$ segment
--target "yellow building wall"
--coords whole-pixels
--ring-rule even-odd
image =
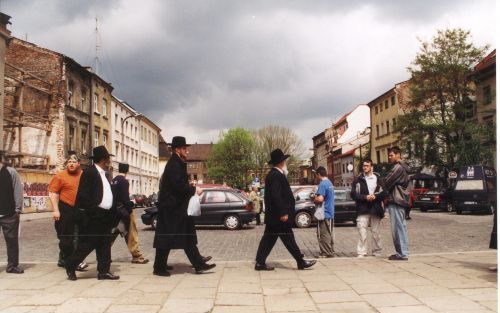
[[[382,98],[378,99],[378,101],[370,107],[371,121],[371,159],[376,163],[383,163],[388,161],[387,149],[394,145],[398,140],[398,134],[393,131],[395,121],[400,113],[400,111],[397,97],[395,91]],[[380,151],[380,160],[377,159],[377,151]],[[394,106],[391,102],[392,97],[394,97]],[[385,106],[386,101],[388,101],[388,107]],[[389,122],[389,129],[387,129],[387,122]],[[378,133],[377,130],[377,125],[378,127]]]
[[[92,103],[94,106],[93,120],[94,126],[92,137],[92,141],[91,145],[94,147],[101,145],[105,145],[110,152],[112,150],[111,143],[111,135],[112,127],[111,122],[112,118],[111,113],[111,91],[109,87],[98,80],[93,78],[92,85]],[[96,143],[95,136],[95,131],[97,131],[99,136]],[[106,103],[106,110],[104,113],[104,103]],[[97,111],[95,104],[97,100]],[[106,134],[106,140],[103,139]]]

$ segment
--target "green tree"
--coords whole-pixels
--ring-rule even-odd
[[[476,124],[473,119],[474,113],[474,87],[471,76],[474,66],[483,59],[488,46],[476,47],[471,41],[469,32],[459,28],[453,29],[439,30],[431,42],[422,42],[420,50],[412,64],[408,69],[411,74],[410,87],[410,101],[406,105],[406,113],[397,120],[396,130],[400,131],[401,141],[413,143],[413,151],[407,151],[423,165],[435,165],[442,169],[451,168],[465,164],[480,163],[487,155],[484,146],[480,144],[484,137],[484,129]]]
[[[249,174],[253,166],[252,153],[254,146],[254,141],[251,134],[248,130],[241,128],[234,128],[225,132],[221,132],[219,142],[214,144],[211,157],[208,161],[208,175],[219,183],[225,182],[229,185],[242,188],[248,184],[250,179]]]
[[[291,156],[287,164],[291,177],[299,169],[300,161],[304,154],[305,149],[302,141],[294,131],[289,128],[276,125],[269,125],[252,131],[252,135],[254,139],[255,144],[253,152],[254,174],[262,178],[270,165],[266,164],[269,160],[271,151],[278,148],[282,149],[285,154],[290,154]]]

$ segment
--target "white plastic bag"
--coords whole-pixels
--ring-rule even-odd
[[[320,221],[325,219],[325,213],[324,200],[320,205],[316,205],[316,210],[315,208],[314,216],[316,219],[316,220]]]
[[[187,212],[188,216],[200,216],[201,214],[201,209],[200,200],[199,196],[195,194],[190,199],[188,206]]]

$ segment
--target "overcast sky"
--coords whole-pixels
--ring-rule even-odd
[[[255,128],[275,123],[294,129],[308,147],[312,146],[311,138],[358,104],[368,102],[410,76],[406,69],[419,50],[418,38],[430,40],[437,30],[449,27],[460,27],[471,30],[475,44],[495,46],[495,0],[417,0],[413,1],[389,0],[356,1],[326,0],[253,1],[221,0],[216,1],[114,0],[2,0],[1,11],[12,16],[10,28],[15,36],[68,55],[84,65],[92,65],[95,54],[94,17],[99,17],[102,42],[100,74],[115,87],[115,95],[145,114],[160,126],[167,142],[173,135],[185,135],[189,142],[205,143],[217,140],[220,130],[235,127]]]

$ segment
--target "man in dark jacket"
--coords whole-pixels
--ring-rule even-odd
[[[206,263],[211,257],[202,258],[197,247],[197,236],[194,221],[192,216],[188,216],[187,211],[190,198],[196,193],[201,194],[202,190],[198,187],[189,184],[187,170],[187,166],[188,146],[184,137],[177,136],[172,139],[172,145],[173,152],[172,156],[165,167],[161,180],[158,205],[158,218],[153,247],[156,248],[156,252],[153,273],[158,276],[171,276],[167,269],[167,261],[169,253],[171,249],[183,249],[197,274],[202,273],[215,267],[215,264],[208,264]]]
[[[294,215],[295,200],[286,176],[287,175],[286,160],[289,156],[284,154],[282,150],[278,149],[271,152],[271,159],[269,162],[273,167],[265,178],[265,190],[264,200],[266,209],[264,234],[260,242],[257,252],[255,270],[260,271],[264,270],[267,271],[274,270],[274,268],[265,264],[267,258],[279,237],[287,249],[296,261],[299,269],[304,269],[312,266],[317,262],[314,260],[310,261],[304,260],[304,257],[296,243],[292,229],[291,221]]]
[[[113,238],[111,231],[116,218],[116,210],[110,182],[106,175],[106,171],[109,167],[111,155],[104,146],[98,146],[93,149],[93,165],[82,172],[76,200],[76,208],[78,208],[79,237],[77,249],[66,261],[66,270],[69,280],[76,280],[75,268],[94,250],[96,250],[98,275],[96,279],[103,280],[116,280],[120,277],[110,273],[111,253],[111,242]]]
[[[129,182],[126,177],[129,170],[129,164],[119,162],[118,167],[119,174],[113,179],[113,191],[116,198],[118,218],[121,220],[117,228],[124,238],[128,248],[132,256],[132,263],[141,264],[147,264],[149,261],[142,253],[139,249],[139,239],[135,215],[133,211],[134,204],[130,199],[129,186]]]
[[[388,159],[394,166],[385,179],[384,184],[384,188],[388,193],[388,209],[390,217],[392,235],[396,253],[390,256],[388,260],[400,260],[404,261],[408,260],[408,238],[405,214],[405,209],[409,207],[409,167],[401,158],[401,150],[397,147],[391,147],[389,151]]]
[[[6,273],[20,274],[24,273],[23,269],[19,267],[19,245],[18,241],[20,217],[20,213],[22,212],[23,196],[23,189],[20,177],[16,170],[4,163],[3,159],[4,155],[4,151],[0,151],[0,228],[3,232],[6,243],[7,253],[7,264]]]
[[[379,232],[380,221],[384,216],[384,208],[382,202],[386,196],[381,183],[381,180],[377,174],[373,172],[373,164],[372,160],[368,159],[363,162],[363,172],[353,182],[351,190],[351,198],[356,201],[357,217],[357,226],[360,237],[357,246],[357,251],[358,257],[363,257],[368,256],[367,249],[367,243],[368,227],[370,226],[372,237],[372,251],[370,255],[378,256],[382,249],[382,245]]]

